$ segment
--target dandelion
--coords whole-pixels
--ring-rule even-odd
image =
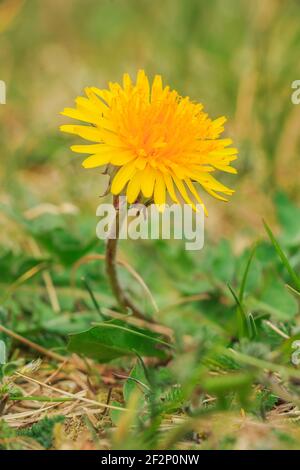
[[[85,89],[86,97],[77,97],[76,108],[66,108],[61,114],[80,121],[86,124],[61,126],[62,131],[77,135],[91,143],[87,145],[75,145],[71,147],[72,151],[90,155],[82,162],[85,168],[108,167],[111,177],[110,190],[113,195],[125,194],[129,204],[139,201],[151,201],[160,206],[165,204],[167,195],[176,203],[184,202],[193,206],[197,203],[203,204],[199,194],[200,187],[217,199],[225,200],[234,192],[214,178],[213,173],[217,170],[234,174],[237,170],[230,165],[237,157],[237,149],[232,147],[232,139],[220,138],[224,130],[225,116],[212,121],[204,111],[202,104],[192,102],[189,97],[182,97],[168,86],[163,87],[161,75],[156,75],[151,86],[144,70],[139,70],[135,85],[127,73],[123,75],[123,86],[117,83],[109,83],[109,89],[101,89],[90,87]]]
[[[218,199],[224,200],[234,192],[215,179],[212,174],[217,170],[232,173],[237,173],[230,163],[237,158],[237,149],[233,148],[231,139],[220,137],[224,130],[225,116],[212,121],[203,110],[203,106],[191,101],[189,97],[182,98],[177,92],[162,84],[162,79],[160,75],[155,76],[151,86],[144,70],[139,70],[135,85],[127,73],[123,75],[123,86],[117,83],[109,83],[109,89],[101,89],[90,87],[85,89],[86,97],[77,97],[76,108],[67,108],[61,114],[83,122],[80,124],[70,124],[61,126],[61,131],[77,135],[91,143],[83,145],[75,145],[70,148],[75,152],[90,155],[82,162],[85,168],[104,167],[104,171],[110,175],[109,190],[114,196],[114,204],[118,210],[118,195],[126,195],[127,203],[141,202],[145,204],[154,202],[162,211],[168,198],[178,204],[187,203],[197,211],[197,202],[205,208],[199,193],[200,186],[208,193]],[[117,237],[107,239],[105,262],[107,274],[112,290],[123,312],[132,312],[136,317],[144,318],[144,314],[136,306],[122,289],[117,275],[116,262],[118,230]],[[117,209],[115,223],[119,227],[120,215]]]

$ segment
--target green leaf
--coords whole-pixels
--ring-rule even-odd
[[[161,337],[152,331],[134,327],[120,320],[114,320],[100,323],[96,326],[86,331],[74,335],[70,335],[70,339],[68,347],[69,351],[83,354],[96,359],[101,362],[106,362],[124,356],[131,356],[137,353],[142,356],[155,357],[165,360],[168,356],[167,350],[172,346],[161,339]]]
[[[239,298],[236,294],[232,287],[228,283],[228,287],[237,305],[237,319],[239,338],[247,337],[249,338],[252,336],[249,327],[248,317],[241,302]]]
[[[281,239],[284,244],[288,246],[298,246],[300,242],[300,209],[290,201],[286,195],[282,192],[276,194],[275,201],[277,212],[277,216],[283,231]]]
[[[150,390],[148,381],[145,375],[144,369],[140,361],[138,360],[131,371],[130,375],[126,381],[123,388],[123,394],[126,405],[129,403],[130,397],[137,389],[142,390],[143,394],[148,393]],[[141,395],[140,402],[144,402],[144,397],[145,396]]]
[[[86,242],[86,238],[78,234],[78,227],[73,227],[73,221],[70,217],[51,214],[43,214],[33,220],[27,220],[23,215],[13,208],[0,204],[0,209],[8,216],[17,222],[21,226],[52,255],[60,260],[66,267],[71,265],[98,245],[100,241],[95,237],[91,238]]]
[[[250,268],[255,252],[256,248],[256,243],[252,249],[249,256],[243,276],[238,297],[230,285],[228,283],[228,287],[237,304],[237,319],[239,335],[240,339],[244,337],[251,339],[256,338],[257,332],[255,321],[251,313],[248,316],[243,305],[243,301],[245,290],[247,280]]]
[[[79,333],[90,326],[92,322],[98,319],[96,312],[90,311],[82,311],[79,313],[66,313],[54,316],[51,318],[44,321],[40,325],[42,329],[48,332],[64,335]]]
[[[250,332],[250,339],[255,339],[257,335],[257,329],[254,317],[253,316],[251,312],[248,316],[248,325]]]
[[[53,434],[54,428],[56,424],[61,423],[65,420],[64,416],[59,415],[52,417],[48,418],[48,417],[43,418],[40,422],[34,424],[28,429],[22,429],[18,431],[18,435],[22,436],[26,436],[34,439],[47,449],[50,449],[53,443]]]
[[[212,394],[221,395],[229,391],[235,391],[250,388],[253,378],[252,374],[246,373],[238,373],[234,372],[223,376],[210,377],[203,379],[202,383],[202,387],[207,393]]]
[[[255,244],[252,249],[246,265],[245,272],[244,272],[240,288],[239,295],[239,299],[241,303],[243,302],[244,294],[247,280],[250,268],[256,249],[256,244]]]
[[[71,233],[68,232],[66,228],[61,227],[57,227],[52,230],[42,232],[35,234],[35,237],[40,243],[45,248],[51,253],[57,256],[63,264],[67,266],[71,265],[97,245],[98,241],[96,238],[89,240],[88,243],[77,238]]]
[[[201,385],[204,390],[210,395],[215,395],[219,400],[221,406],[227,407],[229,403],[231,393],[236,393],[240,403],[243,407],[248,405],[251,388],[253,381],[253,374],[249,373],[238,372],[234,372],[223,376],[209,377],[203,379]]]
[[[110,409],[110,417],[112,421],[112,423],[116,426],[118,425],[119,421],[124,415],[124,411],[122,411],[118,409]],[[112,405],[116,407],[123,407],[123,404],[119,402],[115,401],[112,401],[111,404]]]
[[[290,264],[288,259],[275,238],[271,230],[265,221],[263,221],[265,228],[272,243],[276,251],[287,270],[295,287],[300,291],[300,279]]]
[[[277,319],[282,320],[289,320],[297,314],[298,310],[298,302],[293,296],[280,281],[273,277],[271,277],[268,282],[265,288],[260,297],[259,302],[263,303],[271,307],[273,314]]]
[[[230,282],[233,278],[236,267],[236,260],[233,254],[231,245],[228,240],[222,239],[218,245],[212,248],[207,250],[204,261],[204,265],[203,267],[208,273],[212,274],[214,278],[225,283]]]

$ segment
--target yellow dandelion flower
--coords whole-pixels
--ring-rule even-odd
[[[233,148],[231,139],[220,137],[224,130],[225,116],[212,121],[203,110],[203,105],[192,102],[189,97],[182,98],[177,92],[162,84],[161,75],[156,75],[151,86],[144,71],[139,70],[135,85],[127,73],[123,77],[123,86],[117,83],[109,83],[109,89],[100,89],[93,87],[85,89],[86,97],[77,97],[76,102],[76,109],[66,108],[61,114],[83,122],[86,125],[61,125],[61,131],[77,135],[91,142],[89,145],[75,145],[70,148],[75,152],[89,154],[82,164],[86,168],[94,168],[109,164],[112,169],[110,192],[115,195],[126,194],[128,203],[132,203],[143,198],[154,201],[158,205],[165,205],[167,194],[176,204],[182,201],[195,207],[195,203],[203,204],[199,194],[199,184],[208,193],[218,199],[223,200],[234,192],[215,179],[211,174],[216,170],[232,173],[236,173],[236,169],[231,166],[231,162],[237,158],[237,149]]]

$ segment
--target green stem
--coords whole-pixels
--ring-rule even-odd
[[[119,233],[120,218],[118,204],[118,199],[115,195],[114,200],[114,206],[116,210],[116,214],[115,225],[116,234],[115,238],[109,238],[107,242],[106,251],[106,271],[111,287],[113,293],[121,309],[124,313],[128,313],[128,308],[135,317],[152,322],[153,320],[145,316],[132,302],[127,296],[123,290],[119,281],[117,270],[117,265],[116,261],[117,255],[117,248]]]

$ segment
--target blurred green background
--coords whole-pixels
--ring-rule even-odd
[[[264,361],[284,367],[291,365],[291,341],[300,337],[299,297],[300,241],[299,179],[300,163],[300,106],[291,104],[292,82],[300,78],[300,0],[0,0],[0,77],[7,85],[7,102],[0,110],[0,324],[47,348],[66,354],[67,334],[84,330],[100,318],[87,290],[92,290],[101,308],[117,308],[104,272],[103,264],[95,259],[77,268],[77,262],[83,255],[104,254],[104,243],[96,239],[96,209],[100,201],[101,176],[97,170],[84,170],[81,166],[82,157],[73,155],[69,148],[74,139],[59,133],[59,126],[67,121],[58,114],[65,106],[70,106],[86,85],[105,87],[108,81],[120,81],[125,71],[134,76],[141,67],[150,75],[161,73],[165,83],[204,105],[211,117],[228,116],[226,134],[232,138],[239,150],[238,175],[220,175],[220,180],[237,190],[227,205],[202,194],[210,214],[205,226],[206,242],[202,252],[186,252],[182,241],[122,241],[120,245],[121,256],[138,271],[149,287],[160,309],[156,315],[144,291],[125,270],[120,270],[121,281],[147,315],[154,315],[157,321],[173,328],[178,353],[171,366],[174,376],[170,384],[182,387],[185,399],[190,396],[199,379],[198,367],[204,357],[205,368],[226,374],[236,370],[246,374],[247,384],[255,384],[258,400],[230,402],[235,387],[229,379],[224,388],[229,410],[232,403],[238,414],[241,407],[264,418],[265,386],[269,411],[281,394],[266,382]],[[229,357],[218,357],[205,363],[205,354],[219,344],[244,354],[244,362],[237,364]],[[262,224],[263,217],[270,224],[290,261],[282,260],[267,237]],[[10,360],[22,362],[24,354],[0,331],[0,339],[5,339]],[[168,390],[169,369],[158,369],[163,391]],[[175,411],[182,410],[182,400],[173,394],[169,401]],[[245,334],[240,332],[238,322],[242,314],[251,327]],[[243,305],[238,307],[228,284],[237,292]],[[250,250],[254,241],[258,241],[256,252]],[[128,360],[120,364],[129,372]],[[265,448],[273,445],[268,436]],[[83,275],[90,288],[81,281]],[[283,400],[294,401],[284,394]],[[298,398],[300,389],[293,390]]]
[[[166,272],[166,285],[155,280],[161,256],[159,251],[157,261],[149,256],[154,245],[160,248],[172,269],[184,276],[187,269],[186,258],[192,258],[197,267],[201,266],[210,241],[229,240],[231,247],[222,249],[229,260],[233,253],[239,253],[255,239],[263,234],[262,217],[276,225],[276,207],[273,202],[278,191],[284,191],[295,203],[299,198],[299,154],[300,146],[299,129],[300,107],[291,103],[291,83],[300,77],[299,47],[300,43],[300,3],[296,0],[210,0],[153,0],[1,0],[0,5],[0,79],[7,83],[7,104],[0,106],[1,125],[0,130],[0,202],[6,209],[0,213],[0,222],[3,228],[0,233],[1,246],[19,253],[32,253],[23,229],[7,215],[7,208],[26,218],[28,224],[36,224],[49,235],[58,222],[54,216],[62,216],[64,224],[79,236],[82,244],[95,240],[96,212],[101,192],[100,174],[95,170],[84,170],[81,166],[82,157],[73,155],[68,146],[75,140],[58,132],[59,125],[67,121],[58,114],[66,106],[72,106],[74,98],[82,93],[84,86],[96,85],[104,88],[108,81],[120,81],[125,70],[134,76],[139,68],[144,68],[149,75],[162,74],[166,83],[203,104],[211,117],[228,116],[226,135],[232,136],[240,153],[237,163],[238,175],[220,175],[236,192],[228,204],[221,203],[203,194],[210,215],[206,222],[206,248],[200,253],[177,253],[178,244],[146,242],[121,244],[122,254],[134,263],[157,291],[163,287],[163,297],[171,295],[170,282],[177,283]],[[64,249],[73,242],[68,240],[52,242],[52,251],[59,250],[64,258]],[[104,244],[98,241],[97,249],[103,252]]]
[[[161,72],[165,81],[181,93],[203,103],[211,117],[228,116],[227,135],[232,136],[240,153],[237,163],[238,175],[219,175],[236,191],[229,204],[221,203],[203,194],[210,215],[206,222],[206,247],[201,254],[185,253],[182,246],[177,254],[178,244],[146,242],[121,244],[122,254],[136,265],[157,292],[163,290],[162,297],[172,296],[170,283],[176,284],[176,279],[170,279],[169,266],[184,277],[191,258],[198,269],[209,250],[209,243],[227,239],[223,257],[228,259],[248,246],[250,242],[263,234],[262,218],[266,218],[275,228],[276,218],[275,198],[281,190],[295,203],[299,198],[299,127],[300,107],[291,103],[291,83],[300,77],[299,49],[300,43],[300,3],[295,0],[210,0],[167,0],[163,1],[131,0],[4,0],[0,2],[0,78],[7,83],[7,105],[1,105],[0,201],[5,209],[0,215],[1,230],[0,237],[2,247],[21,253],[32,253],[20,224],[15,222],[16,216],[25,218],[28,224],[50,233],[58,223],[54,216],[63,217],[63,223],[79,236],[83,247],[95,238],[96,211],[101,191],[100,174],[95,170],[84,170],[81,166],[82,158],[74,156],[69,148],[74,139],[60,134],[58,127],[66,120],[58,114],[66,106],[72,106],[74,98],[82,93],[84,86],[95,85],[105,87],[108,81],[119,81],[125,71],[135,75],[138,68],[144,68],[150,76]],[[162,263],[160,252],[151,260],[150,254],[155,244],[167,261],[166,283],[156,282],[158,265]],[[52,251],[69,249],[74,241],[67,239],[52,241]],[[15,213],[13,218],[7,216],[8,207]],[[103,252],[104,244],[98,241],[97,249]]]
[[[272,213],[271,197],[278,187],[283,188],[295,199],[299,197],[299,125],[300,107],[291,103],[291,83],[300,76],[299,48],[300,42],[300,3],[296,0],[192,0],[42,0],[1,0],[0,5],[0,78],[7,83],[7,105],[0,107],[1,126],[0,131],[1,152],[0,157],[1,201],[15,202],[23,211],[42,203],[71,203],[86,213],[94,211],[98,201],[99,185],[97,171],[81,170],[81,158],[76,158],[69,150],[70,138],[59,135],[58,127],[64,120],[58,115],[61,109],[72,104],[75,97],[89,84],[104,87],[109,80],[119,81],[126,70],[134,76],[138,68],[144,68],[149,75],[161,72],[166,82],[183,94],[202,102],[211,116],[216,117],[223,114],[228,117],[227,134],[233,137],[240,151],[238,164],[239,175],[225,180],[237,190],[229,205],[217,203],[209,197],[205,197],[210,213],[206,231],[216,238],[229,235],[240,240],[247,232],[254,233],[261,225],[261,218]]]

